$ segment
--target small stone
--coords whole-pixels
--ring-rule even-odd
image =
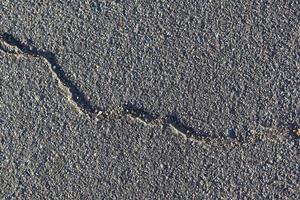
[[[297,129],[295,132],[298,137],[300,137],[300,129]]]

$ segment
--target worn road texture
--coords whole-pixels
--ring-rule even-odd
[[[300,151],[298,130],[300,126],[300,23],[300,2],[291,0],[281,1],[242,1],[166,0],[144,1],[114,0],[22,1],[0,0],[0,199],[300,199]]]

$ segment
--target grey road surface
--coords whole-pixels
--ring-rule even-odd
[[[299,23],[300,1],[232,1],[176,0],[136,1],[122,0],[15,1],[1,0],[0,8],[0,199],[300,199],[300,156],[299,137],[296,132],[300,127],[300,27]]]

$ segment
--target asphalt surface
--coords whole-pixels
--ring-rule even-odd
[[[1,0],[0,6],[0,199],[300,199],[299,137],[295,131],[300,128],[300,113],[299,20],[300,6],[298,1],[240,1],[234,2],[204,1],[108,1],[33,1],[13,1]]]

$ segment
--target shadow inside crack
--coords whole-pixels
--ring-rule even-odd
[[[135,118],[139,118],[144,121],[147,122],[152,122],[158,119],[159,117],[160,116],[151,114],[144,109],[136,106],[131,103],[126,103],[122,105],[125,116],[127,114],[128,114]]]
[[[70,93],[69,95],[71,99],[80,109],[82,111],[88,115],[93,118],[101,118],[106,119],[111,117],[118,118],[123,116],[128,115],[134,118],[137,118],[147,123],[152,124],[163,125],[164,127],[168,126],[172,126],[179,131],[184,134],[188,137],[199,138],[197,139],[210,138],[208,139],[219,138],[213,133],[208,133],[204,131],[195,129],[180,119],[178,114],[171,114],[164,116],[157,115],[147,111],[146,109],[142,108],[130,103],[123,104],[120,108],[120,112],[115,113],[111,111],[107,111],[97,108],[97,106],[92,104],[86,97],[84,93],[80,89],[80,87],[73,82],[66,74],[62,66],[58,62],[57,58],[55,54],[49,51],[44,51],[32,46],[23,43],[19,40],[15,38],[11,34],[7,33],[0,33],[0,39],[8,45],[18,48],[18,50],[27,55],[34,57],[43,57],[47,61],[50,66],[51,72],[56,76],[60,83],[64,85]],[[242,130],[245,136],[238,136],[236,129],[230,128],[227,132],[227,137],[231,139],[238,139],[242,141],[249,135],[249,131],[247,127]],[[271,126],[272,122],[269,117],[262,118],[257,114],[257,125],[263,121],[263,125],[267,126]],[[290,134],[295,135],[293,132],[297,127],[297,124],[287,124]],[[6,52],[10,52],[10,49],[6,49],[0,45],[0,49]],[[18,54],[18,51],[13,53]],[[295,118],[297,115],[295,112]]]
[[[84,93],[80,91],[79,87],[68,78],[61,65],[59,65],[56,57],[55,54],[49,51],[43,51],[31,46],[24,44],[20,41],[14,38],[11,34],[5,33],[4,32],[1,36],[2,40],[6,42],[8,44],[12,46],[16,46],[23,53],[27,54],[34,57],[42,57],[46,59],[51,66],[51,68],[56,75],[59,79],[70,91],[72,98],[73,101],[84,111],[89,114],[91,113],[95,113],[97,109],[93,106],[88,101],[85,97]]]
[[[203,138],[211,137],[207,132],[203,131],[198,131],[191,127],[186,125],[181,121],[180,120],[176,115],[167,115],[165,118],[165,123],[171,125],[177,129],[179,131],[183,133],[188,137]]]

